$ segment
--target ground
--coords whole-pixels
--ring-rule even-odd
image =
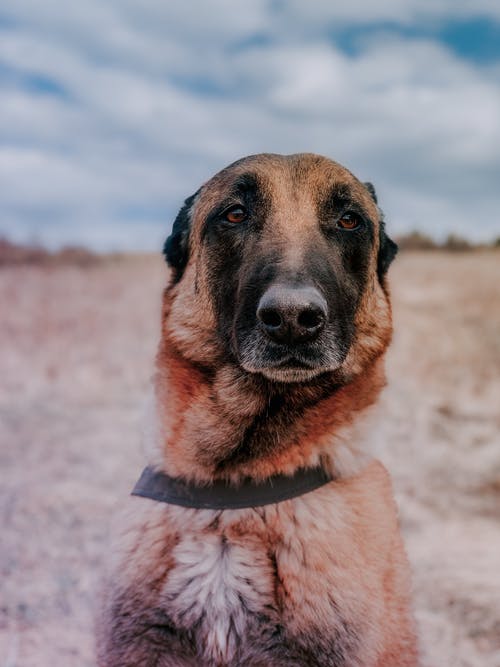
[[[142,467],[141,428],[159,330],[159,304],[166,273],[160,258],[143,256],[108,260],[79,267],[67,263],[38,266],[19,265],[0,269],[0,378],[0,515],[2,522],[0,553],[0,667],[93,667],[93,620],[96,584],[105,550],[109,521],[116,503],[126,496]],[[461,253],[402,253],[390,270],[395,319],[395,336],[387,361],[388,385],[381,402],[380,426],[373,438],[373,449],[392,472],[405,540],[414,571],[415,607],[425,667],[500,667],[500,251]]]

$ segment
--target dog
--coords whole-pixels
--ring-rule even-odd
[[[368,452],[362,429],[384,383],[384,355],[393,333],[387,271],[398,247],[387,235],[373,185],[360,181],[338,163],[314,154],[281,155],[265,154],[245,157],[222,170],[185,201],[163,250],[172,272],[163,297],[161,336],[154,379],[155,421],[149,468],[126,507],[107,578],[98,630],[99,667],[415,667],[419,661],[411,608],[409,567],[403,546],[388,473]]]

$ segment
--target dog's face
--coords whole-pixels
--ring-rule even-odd
[[[191,355],[193,347],[204,350],[202,362],[211,354],[225,355],[246,372],[261,374],[271,381],[288,382],[307,381],[322,373],[353,374],[385,349],[390,337],[390,312],[384,276],[396,250],[395,244],[386,236],[373,189],[369,184],[363,184],[343,167],[323,157],[307,154],[289,156],[259,155],[244,158],[216,175],[188,200],[176,219],[172,233],[165,245],[165,255],[173,270],[168,313],[170,335]]]

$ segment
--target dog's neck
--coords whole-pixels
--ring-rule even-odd
[[[236,365],[228,364],[215,371],[197,365],[178,352],[173,345],[164,340],[160,346],[155,381],[155,395],[158,424],[156,464],[170,475],[201,481],[219,478],[239,479],[245,477],[260,479],[279,473],[291,474],[298,468],[321,464],[337,477],[353,471],[366,463],[366,456],[357,450],[356,438],[352,437],[353,422],[374,403],[385,382],[383,359],[379,358],[349,383],[341,385],[335,383],[333,376],[321,375],[314,382],[280,384],[267,381],[259,375],[246,373]]]

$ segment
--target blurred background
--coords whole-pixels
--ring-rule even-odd
[[[498,187],[500,182],[500,4],[492,0],[352,0],[348,3],[255,0],[251,2],[130,0],[69,3],[58,0],[4,0],[0,8],[0,327],[0,667],[94,666],[92,622],[110,519],[142,469],[141,436],[160,323],[160,298],[168,274],[159,252],[181,202],[224,165],[248,153],[313,151],[330,156],[376,187],[389,230],[403,249],[389,272],[394,306],[395,336],[387,358],[388,386],[382,398],[380,428],[373,435],[373,449],[392,473],[404,535],[414,572],[414,596],[424,667],[500,667],[500,232]]]

